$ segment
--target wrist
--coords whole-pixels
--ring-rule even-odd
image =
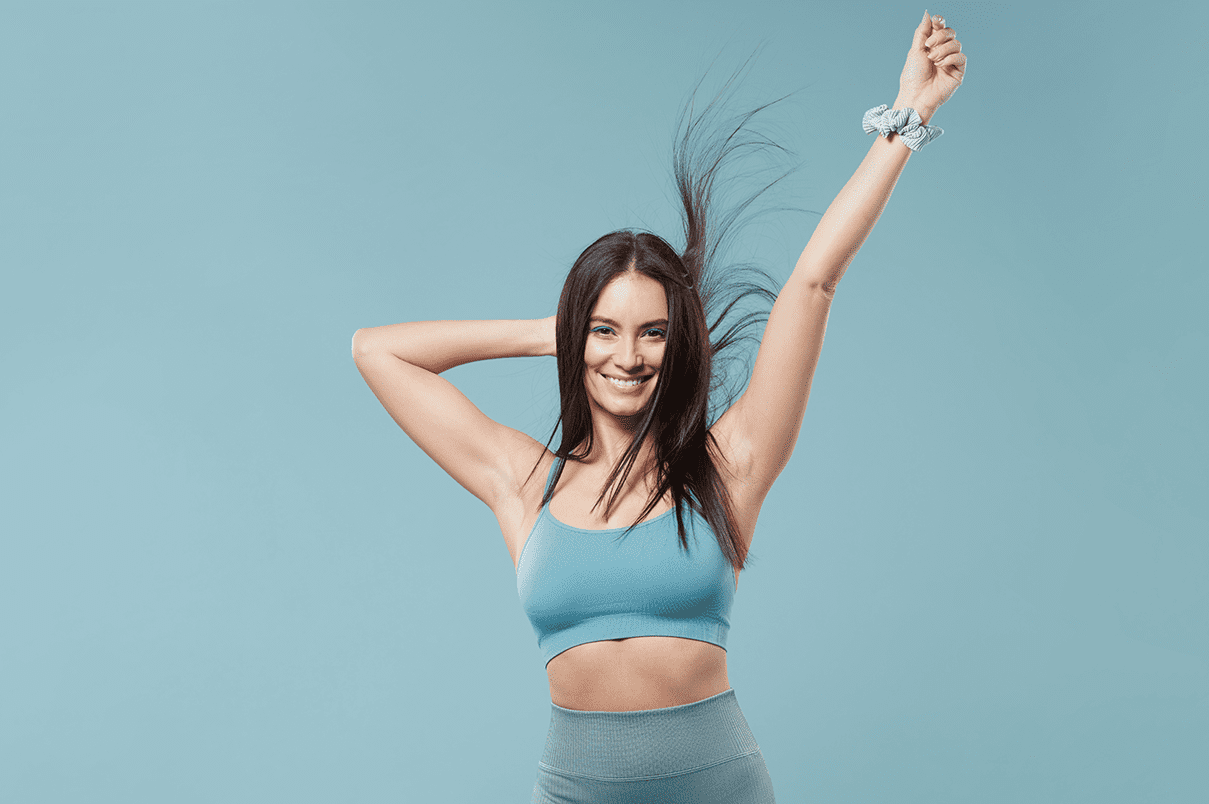
[[[532,354],[536,356],[556,356],[556,316],[552,316],[542,319],[537,319],[532,322],[534,326],[536,342],[536,350]]]
[[[920,103],[911,97],[900,94],[890,108],[895,110],[900,109],[914,109],[925,125],[929,123],[936,110]]]

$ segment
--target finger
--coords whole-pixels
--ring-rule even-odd
[[[961,46],[959,42],[955,40],[950,41],[931,47],[927,56],[939,65],[945,58],[961,51]]]
[[[925,39],[925,47],[933,48],[937,45],[955,38],[955,31],[950,28],[936,29]]]
[[[961,53],[952,54],[936,64],[937,69],[950,75],[956,75],[959,79],[964,77],[965,68],[967,57]]]
[[[944,64],[939,64],[936,66],[944,66],[944,68],[957,70],[959,75],[964,75],[966,70],[966,53],[955,53],[944,59]]]
[[[924,46],[924,41],[934,28],[930,17],[926,11],[924,16],[914,33],[913,38],[913,47],[921,50]]]

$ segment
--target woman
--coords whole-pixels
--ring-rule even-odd
[[[707,269],[716,244],[705,218],[716,163],[695,175],[687,136],[677,154],[676,174],[685,208],[686,248],[681,255],[653,234],[624,231],[607,234],[583,252],[566,279],[556,317],[534,321],[414,322],[359,330],[353,338],[355,360],[368,385],[398,424],[440,466],[495,513],[517,571],[520,598],[538,636],[550,683],[552,719],[532,801],[602,803],[648,801],[758,803],[775,801],[767,767],[728,682],[725,647],[730,608],[764,498],[788,461],[802,421],[836,285],[871,230],[910,154],[942,132],[926,124],[962,81],[966,60],[952,29],[926,14],[914,34],[895,105],[866,112],[865,131],[880,131],[867,156],[826,212],[771,309],[747,390],[714,423],[708,423],[713,353],[705,312],[713,292]],[[475,359],[556,355],[561,393],[563,444],[554,452],[527,435],[492,421],[438,374]]]

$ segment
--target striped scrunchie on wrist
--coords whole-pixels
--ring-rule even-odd
[[[889,110],[888,105],[883,104],[869,110],[864,114],[862,125],[866,134],[877,132],[888,137],[890,133],[897,133],[902,139],[905,145],[913,151],[918,151],[925,145],[943,134],[943,129],[924,124],[918,113],[913,108]]]

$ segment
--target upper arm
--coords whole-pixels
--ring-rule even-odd
[[[833,293],[808,280],[803,271],[795,271],[779,294],[768,319],[748,386],[743,395],[719,418],[712,430],[721,443],[728,445],[733,454],[732,463],[741,470],[743,481],[751,494],[761,501],[788,462],[796,443],[805,412],[811,384],[822,346]]]
[[[518,473],[526,460],[545,448],[528,435],[490,419],[453,385],[438,375],[404,361],[389,352],[370,350],[356,354],[355,363],[367,384],[394,420],[420,448],[461,485],[494,510],[501,500],[519,489]]]

